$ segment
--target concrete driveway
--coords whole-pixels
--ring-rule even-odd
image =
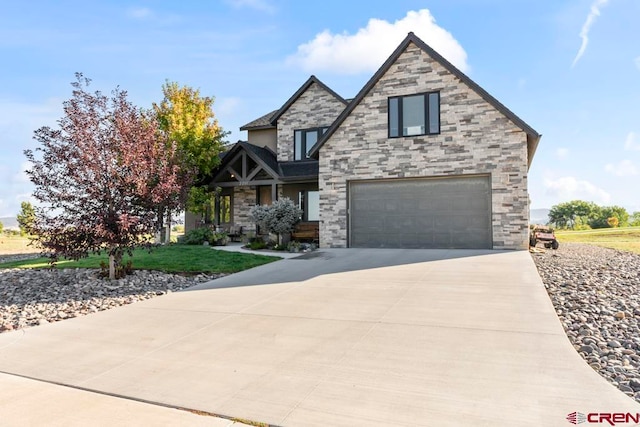
[[[607,383],[580,358],[566,338],[528,252],[419,250],[323,250],[295,259],[284,260],[201,285],[190,290],[83,317],[0,335],[0,371],[103,393],[265,423],[290,426],[515,426],[566,426],[568,413],[640,412],[640,406]],[[15,402],[0,400],[0,415],[22,401],[20,395]]]

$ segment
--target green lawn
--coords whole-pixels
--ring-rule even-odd
[[[640,253],[640,227],[627,227],[625,228],[613,228],[577,231],[556,231],[556,236],[560,242],[567,242],[584,243],[638,253]]]
[[[234,273],[281,259],[276,257],[221,251],[204,246],[172,245],[155,248],[151,253],[142,249],[135,250],[132,260],[134,269],[155,270],[174,273]],[[107,262],[107,255],[97,256],[93,255],[88,258],[77,261],[62,260],[57,263],[57,268],[100,268],[100,262]],[[43,268],[48,267],[47,258],[40,258],[28,260],[0,263],[0,268]],[[125,262],[130,258],[125,257]]]

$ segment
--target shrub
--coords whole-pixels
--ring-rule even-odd
[[[250,219],[268,232],[280,235],[291,232],[299,221],[302,215],[302,211],[290,198],[284,198],[274,202],[270,205],[257,205],[251,208],[250,213]]]
[[[184,225],[179,224],[172,226],[172,231],[176,232],[177,233],[184,233],[185,227],[184,229]]]
[[[249,216],[250,220],[256,223],[260,228],[265,230],[270,231],[268,226],[270,213],[269,205],[255,205],[250,209]]]
[[[252,250],[256,250],[265,249],[268,245],[263,241],[259,239],[255,239],[253,240],[247,244],[247,247]]]
[[[195,245],[201,245],[205,242],[213,242],[215,233],[210,229],[206,227],[202,227],[187,231],[183,236],[178,239],[178,244]]]

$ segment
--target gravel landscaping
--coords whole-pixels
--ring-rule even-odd
[[[226,275],[224,274],[202,274],[189,277],[152,271],[137,270],[131,275],[123,279],[111,281],[98,278],[98,270],[90,269],[66,269],[62,270],[40,269],[0,269],[0,332],[8,331],[53,322],[84,315],[151,298],[190,287]],[[16,259],[2,256],[0,262]]]
[[[572,344],[590,366],[623,392],[640,402],[640,302],[640,255],[589,245],[563,243],[557,251],[548,250],[544,253],[533,253],[532,256],[558,315]]]

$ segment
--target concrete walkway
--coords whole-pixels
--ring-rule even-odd
[[[224,246],[212,246],[212,249],[224,251],[229,252],[235,252],[258,255],[273,256],[286,259],[295,258],[303,254],[300,253],[293,253],[286,251],[262,250],[250,250],[244,248],[245,243],[234,242],[230,242]]]
[[[408,250],[348,250],[325,250],[263,266],[181,292],[83,317],[0,335],[0,371],[138,399],[276,425],[299,426],[567,426],[570,412],[640,412],[640,406],[610,385],[588,366],[568,343],[528,252]],[[29,407],[31,425],[50,425],[51,413],[37,404],[38,399],[25,392],[6,397],[0,393],[0,414],[5,425],[26,425],[13,407]],[[89,407],[107,396],[77,391],[81,408]],[[93,420],[89,410],[68,417],[67,425],[84,425]],[[145,419],[147,413],[135,402],[130,425]],[[10,377],[0,375],[0,391]],[[41,400],[56,399],[54,390]]]

